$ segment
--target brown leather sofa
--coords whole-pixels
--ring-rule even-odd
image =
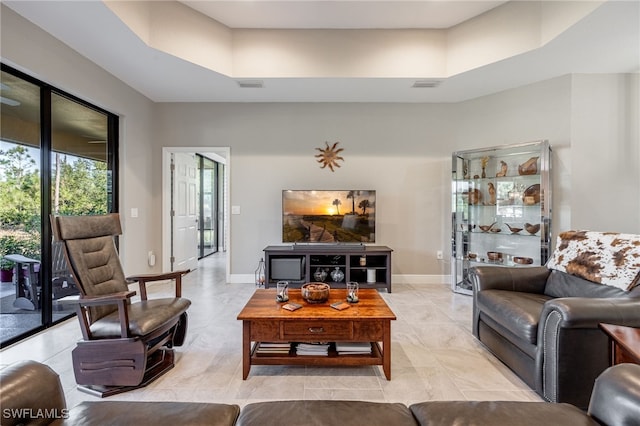
[[[608,337],[599,329],[599,323],[610,323],[640,328],[640,286],[624,291],[612,286],[597,284],[570,274],[545,267],[493,267],[483,266],[471,269],[470,278],[474,286],[473,307],[473,334],[498,358],[547,401],[569,403],[586,410],[596,377],[610,365]]]
[[[151,425],[166,424],[170,425],[259,426],[348,426],[375,425],[388,426],[467,425],[522,426],[546,424],[557,426],[604,425],[627,426],[640,425],[640,365],[622,364],[608,369],[597,379],[588,413],[571,405],[540,402],[483,402],[461,401],[429,401],[408,406],[398,403],[379,403],[359,401],[340,401],[318,400],[264,402],[248,404],[241,411],[239,406],[230,404],[177,402],[144,402],[100,401],[83,402],[70,410],[66,408],[64,394],[57,374],[47,366],[33,361],[25,361],[3,368],[0,372],[0,390],[1,424],[6,426],[23,425]]]

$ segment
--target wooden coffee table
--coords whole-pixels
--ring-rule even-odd
[[[289,293],[290,301],[301,304],[302,308],[292,312],[281,308],[284,303],[277,303],[275,299],[276,293],[275,289],[257,289],[236,319],[243,321],[243,379],[247,378],[252,365],[288,365],[343,366],[381,365],[386,378],[391,380],[391,342],[390,321],[397,318],[375,289],[359,289],[359,302],[344,310],[337,310],[330,307],[330,303],[346,301],[346,289],[332,289],[328,302],[320,304],[309,304],[302,299],[300,290],[291,289]],[[339,355],[332,346],[327,356],[296,355],[294,344],[288,354],[257,353],[259,342],[370,342],[372,349],[371,354],[361,355]]]

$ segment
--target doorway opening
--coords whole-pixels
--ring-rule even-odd
[[[225,278],[229,280],[230,259],[227,255],[229,227],[228,214],[229,199],[230,153],[229,147],[204,148],[200,147],[164,147],[163,152],[163,201],[162,270],[167,271],[187,268],[196,269],[199,260],[214,253],[225,254]]]

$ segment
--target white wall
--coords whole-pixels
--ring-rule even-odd
[[[285,188],[374,189],[378,191],[378,242],[394,249],[393,274],[422,277],[448,275],[448,263],[435,260],[435,250],[443,249],[447,254],[450,237],[450,154],[456,150],[548,139],[553,147],[554,209],[554,231],[575,227],[640,233],[639,146],[639,79],[637,75],[567,76],[457,104],[344,104],[322,103],[292,104],[155,104],[20,17],[2,5],[2,61],[121,116],[121,208],[125,232],[121,245],[126,270],[140,273],[149,250],[161,253],[161,228],[162,172],[162,148],[166,146],[210,147],[229,146],[231,154],[230,205],[240,205],[242,214],[231,216],[231,274],[252,274],[264,246],[280,242],[280,191]],[[325,142],[341,141],[345,162],[335,173],[320,169],[313,156]],[[126,215],[133,206],[140,210],[138,220]]]

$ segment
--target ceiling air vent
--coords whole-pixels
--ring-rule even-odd
[[[412,88],[435,88],[439,86],[442,82],[442,80],[432,79],[424,79],[422,80],[417,80],[413,83]]]
[[[240,88],[263,88],[265,83],[261,80],[241,80],[237,82],[239,83]]]

